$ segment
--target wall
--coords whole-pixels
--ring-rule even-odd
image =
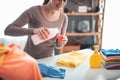
[[[0,36],[2,36],[5,28],[6,28],[6,26],[16,19],[24,10],[30,7],[35,5],[39,5],[43,3],[43,0],[1,0],[0,3],[0,11],[1,9],[0,14]]]
[[[1,9],[0,14],[0,42],[2,42],[6,45],[9,45],[11,43],[16,43],[20,45],[23,50],[26,40],[27,36],[19,37],[4,36],[4,30],[7,26],[8,25],[12,22],[25,10],[32,6],[39,5],[41,5],[43,2],[43,0],[1,0],[0,5],[0,11]],[[27,25],[26,25],[23,27],[27,27]]]
[[[115,48],[120,49],[120,36],[119,38],[120,30],[120,18],[119,20],[120,16],[120,9],[119,11],[120,4],[120,0],[106,0],[106,4],[105,15],[104,25],[103,36],[103,41],[102,48],[111,49],[112,48],[113,49],[117,49]]]

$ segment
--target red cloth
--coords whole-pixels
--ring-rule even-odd
[[[6,55],[3,62],[2,66],[0,66],[0,77],[4,79],[5,80],[42,80],[42,76],[41,76],[39,68],[36,60],[23,51],[18,48],[17,46],[13,46],[10,50]]]

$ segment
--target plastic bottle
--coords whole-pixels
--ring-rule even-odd
[[[97,48],[96,50],[95,48],[94,52],[90,57],[90,67],[93,68],[100,68],[102,64],[102,58],[99,53]]]
[[[62,35],[58,35],[56,40],[55,47],[58,49],[64,48],[63,47],[62,41],[63,37]]]

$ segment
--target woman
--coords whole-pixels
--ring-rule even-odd
[[[42,6],[39,5],[35,6],[32,7],[23,12],[15,21],[8,25],[6,29],[5,30],[5,35],[16,36],[23,36],[28,35],[28,38],[26,43],[25,48],[24,50],[29,54],[36,59],[44,58],[45,57],[49,57],[53,55],[54,50],[54,46],[56,37],[53,38],[37,45],[34,45],[32,41],[31,36],[32,35],[36,34],[43,40],[47,39],[50,34],[49,30],[47,29],[50,28],[58,28],[59,30],[59,34],[62,35],[63,35],[62,44],[63,45],[65,45],[67,42],[68,41],[66,36],[65,35],[67,27],[68,21],[68,20],[67,16],[63,13],[61,11],[64,7],[67,1],[68,0],[45,0]],[[27,24],[28,22],[28,28],[21,28],[26,24]]]

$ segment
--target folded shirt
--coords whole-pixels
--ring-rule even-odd
[[[73,52],[70,52],[70,54],[63,57],[59,59],[58,58],[57,65],[62,66],[70,67],[74,68],[81,64],[86,58],[88,56],[84,53],[80,53],[75,51],[71,51]]]
[[[103,60],[102,59],[102,63],[106,66],[117,64],[120,64],[120,62],[106,62]]]
[[[120,64],[116,64],[108,65],[106,66],[104,63],[103,66],[107,69],[112,70],[116,70],[120,69]]]
[[[103,52],[100,52],[100,54],[105,62],[120,62],[120,58],[118,57],[109,57],[103,54]]]
[[[65,76],[65,69],[59,68],[52,66],[44,64],[38,64],[38,65],[40,69],[41,74],[47,77],[56,78],[58,78],[63,79]]]
[[[109,50],[105,49],[101,49],[102,53],[106,56],[120,56],[120,50],[118,49],[107,49]]]

